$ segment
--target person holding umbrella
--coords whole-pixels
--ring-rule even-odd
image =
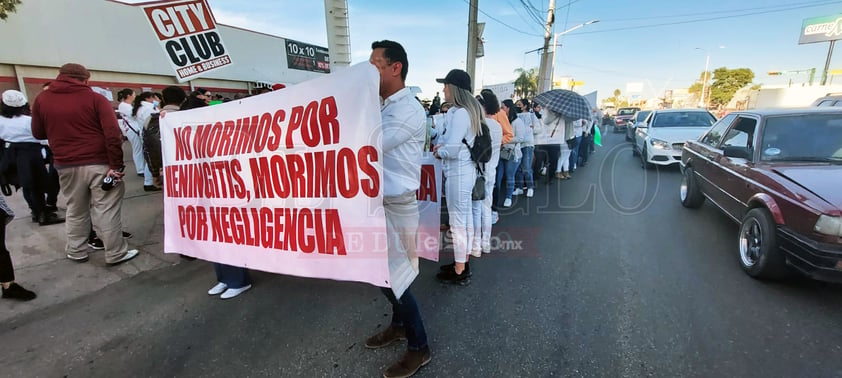
[[[548,153],[550,168],[548,172],[556,172],[562,146],[573,135],[572,126],[568,129],[566,119],[574,120],[590,118],[591,114],[591,109],[587,99],[575,92],[562,89],[556,89],[536,95],[535,102],[542,106],[542,120],[545,126],[541,144],[536,140],[536,149],[539,147]],[[552,180],[548,173],[547,178],[548,185]]]

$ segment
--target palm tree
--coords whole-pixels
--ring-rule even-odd
[[[515,86],[515,95],[521,98],[528,97],[532,97],[536,94],[537,88],[537,68],[531,68],[527,70],[519,68],[514,70],[514,72],[519,75],[514,82]]]
[[[0,20],[6,20],[9,13],[14,13],[16,10],[16,6],[21,4],[21,0],[0,0]]]

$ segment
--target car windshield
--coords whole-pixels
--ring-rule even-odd
[[[794,115],[767,118],[764,128],[761,147],[761,160],[770,161],[797,161],[842,163],[842,113],[830,114]]]
[[[651,111],[647,111],[649,110],[645,111],[639,111],[637,114],[636,118],[636,122],[640,122],[644,121]]]
[[[629,108],[623,108],[625,109],[620,109],[617,114],[618,115],[633,115],[636,110],[637,112],[637,109]]]
[[[674,112],[656,113],[654,116],[651,127],[659,128],[660,127],[708,127],[717,121],[709,112],[703,111],[687,111],[685,112]]]

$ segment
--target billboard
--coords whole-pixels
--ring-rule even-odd
[[[822,42],[837,40],[842,38],[842,14],[812,18],[803,20],[799,44]]]
[[[231,59],[219,33],[214,19],[206,0],[190,0],[176,2],[156,3],[143,7],[144,12],[158,40],[174,71],[179,82],[184,82],[231,64]]]
[[[322,73],[330,73],[330,68],[329,53],[327,48],[304,43],[296,41],[290,39],[286,39],[286,49],[288,68]]]

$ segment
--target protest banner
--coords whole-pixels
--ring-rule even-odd
[[[206,0],[189,0],[157,3],[143,7],[144,12],[159,41],[162,48],[175,72],[179,82],[184,82],[231,64],[232,60],[228,54]]]
[[[378,93],[379,73],[367,61],[339,72],[277,91],[209,107],[168,113],[161,118],[161,128],[164,171],[164,252],[183,254],[220,263],[297,276],[366,282],[383,287],[390,287],[386,242],[386,226],[382,203],[382,153],[380,149],[381,116]]]
[[[429,152],[424,154],[421,163],[421,181],[417,196],[419,212],[419,225],[417,251],[418,257],[433,261],[439,261],[441,216],[442,172],[441,160],[435,158],[433,154]]]

